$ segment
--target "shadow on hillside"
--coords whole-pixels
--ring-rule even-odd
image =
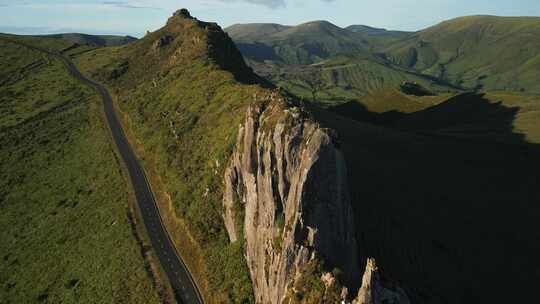
[[[255,42],[253,43],[236,43],[236,45],[243,55],[256,61],[264,62],[264,61],[268,60],[272,61],[276,61],[280,60],[279,56],[275,52],[275,51],[272,47],[262,43]]]
[[[526,142],[523,134],[513,132],[513,124],[519,109],[492,102],[477,94],[463,94],[431,108],[410,114],[396,112],[380,114],[370,112],[358,104],[346,104],[330,111],[314,109],[314,115],[326,126],[338,131],[341,146],[346,158],[360,250],[364,257],[373,256],[377,259],[389,283],[398,282],[407,287],[415,303],[520,303],[536,298],[536,286],[540,279],[540,231],[538,221],[540,217],[540,150],[538,145]]]
[[[404,131],[412,131],[426,135],[445,137],[452,137],[456,139],[474,139],[488,141],[516,143],[525,143],[525,135],[513,132],[513,124],[520,107],[506,107],[500,102],[493,102],[487,99],[484,94],[470,93],[462,93],[438,105],[413,113],[404,113],[397,111],[390,111],[382,113],[371,112],[359,102],[353,101],[330,108],[329,110],[342,116],[361,122],[366,122]]]

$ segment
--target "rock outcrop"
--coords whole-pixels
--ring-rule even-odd
[[[363,276],[361,288],[359,289],[358,296],[353,300],[352,304],[411,304],[404,290],[399,287],[395,287],[394,290],[383,286],[381,281],[378,267],[377,267],[375,259],[368,258],[366,268]]]
[[[322,128],[297,107],[291,106],[275,91],[265,101],[257,102],[249,107],[244,124],[240,126],[235,150],[225,175],[224,208],[224,218],[231,242],[244,241],[246,259],[250,271],[257,303],[281,303],[294,280],[310,262],[321,259],[329,269],[339,268],[343,274],[340,278],[346,286],[353,287],[359,283],[357,244],[355,237],[354,220],[348,192],[346,167],[335,137],[330,130]]]

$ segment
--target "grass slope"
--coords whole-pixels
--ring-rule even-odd
[[[534,93],[540,93],[540,86],[536,80],[540,78],[540,60],[538,56],[540,49],[540,41],[534,38],[540,36],[540,17],[507,17],[485,16],[469,16],[446,21],[417,33],[410,37],[392,45],[385,50],[389,58],[398,63],[469,88],[483,88],[487,90],[504,90],[517,91],[522,90]]]
[[[367,42],[361,39],[361,35],[341,28],[327,21],[314,21],[291,27],[265,24],[256,26],[250,25],[236,25],[226,30],[236,42],[240,50],[246,57],[260,61],[270,60],[289,65],[302,65],[315,63],[337,55],[366,53]]]
[[[361,26],[353,26],[343,29],[324,21],[315,21],[292,27],[288,27],[271,24],[254,24],[236,25],[226,29],[238,46],[240,50],[257,73],[276,84],[305,99],[313,99],[311,79],[314,73],[321,83],[316,101],[333,104],[344,100],[357,99],[378,90],[398,88],[403,81],[416,82],[435,92],[443,92],[456,91],[456,88],[434,78],[425,76],[416,71],[394,65],[378,52],[395,43],[409,37],[413,33],[388,31]]]
[[[128,199],[126,182],[123,178],[105,128],[101,120],[100,101],[95,93],[70,77],[61,62],[25,48],[0,40],[0,50],[3,70],[2,79],[9,79],[0,86],[0,253],[0,296],[2,303],[159,303],[160,299],[149,275],[138,244],[135,239],[128,220]],[[51,43],[43,40],[41,44]]]
[[[106,46],[118,46],[130,43],[137,40],[136,38],[129,36],[100,35],[92,35],[76,33],[66,33],[64,34],[59,34],[40,36],[47,38],[62,39],[74,43],[83,45],[85,44],[97,46],[101,47]]]
[[[314,77],[320,80],[321,85],[318,89],[317,102],[331,105],[343,103],[348,100],[362,99],[366,96],[376,94],[381,91],[397,89],[404,82],[415,82],[434,92],[443,93],[454,92],[455,88],[450,87],[445,84],[421,75],[394,68],[379,60],[357,57],[339,57],[319,64],[305,67],[284,67],[266,76],[271,81],[293,93],[308,100],[312,100],[312,86],[309,81]]]

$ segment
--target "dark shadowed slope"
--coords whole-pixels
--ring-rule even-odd
[[[386,279],[407,284],[415,303],[483,303],[524,302],[535,298],[535,284],[540,278],[540,263],[537,258],[540,253],[537,219],[540,215],[540,178],[539,141],[533,142],[530,136],[538,128],[538,124],[525,123],[522,116],[526,113],[540,113],[531,109],[525,97],[501,100],[491,96],[467,94],[454,97],[443,103],[410,114],[404,113],[370,113],[359,105],[357,122],[325,111],[314,110],[324,125],[338,130],[347,162],[357,217],[360,251],[381,261]]]

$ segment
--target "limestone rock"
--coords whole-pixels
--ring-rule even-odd
[[[359,283],[357,244],[355,237],[354,222],[347,185],[347,174],[343,156],[330,132],[322,128],[298,108],[293,109],[277,93],[273,93],[269,101],[257,103],[249,107],[244,124],[240,127],[235,150],[225,174],[224,209],[224,220],[231,242],[237,241],[242,237],[245,241],[245,253],[252,280],[257,303],[282,303],[290,284],[308,262],[316,256],[322,257],[327,265],[341,269],[343,273],[343,282],[347,287]]]

